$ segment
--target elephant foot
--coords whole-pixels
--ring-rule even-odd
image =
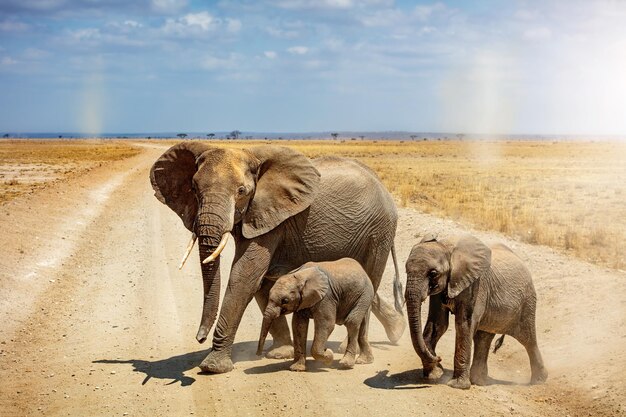
[[[274,344],[266,354],[266,358],[273,359],[292,359],[294,356],[294,347],[290,344],[284,344],[278,345]]]
[[[202,362],[199,366],[202,371],[210,373],[226,373],[232,371],[234,367],[229,353],[224,353],[212,350]]]
[[[442,366],[438,363],[431,368],[424,366],[423,373],[424,378],[432,382],[438,381],[443,375],[444,371]]]
[[[471,384],[480,386],[484,386],[488,384],[488,376],[486,372],[471,372],[470,375],[470,380]]]
[[[344,357],[340,360],[338,365],[340,369],[352,369],[354,366],[355,362],[354,355],[344,355]]]
[[[460,389],[469,389],[471,385],[469,378],[465,377],[460,377],[458,378],[454,378],[450,380],[447,384],[449,386],[453,388]]]
[[[406,322],[403,316],[398,313],[396,313],[384,327],[387,336],[389,340],[392,344],[397,344],[401,337],[406,327]]]
[[[330,349],[325,349],[325,351],[321,354],[317,353],[313,353],[313,357],[317,360],[322,362],[325,365],[331,365],[334,359],[334,354],[332,350]]]
[[[298,360],[300,361],[295,361],[290,367],[289,369],[292,371],[299,372],[301,372],[306,370],[305,364],[305,360]]]
[[[537,384],[545,383],[548,377],[548,373],[547,371],[543,366],[540,370],[532,372],[531,379],[530,383],[534,385]]]
[[[368,364],[373,363],[374,359],[373,354],[369,353],[361,353],[356,360],[356,364]]]

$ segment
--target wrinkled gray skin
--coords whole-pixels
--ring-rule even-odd
[[[455,388],[468,389],[471,384],[484,385],[488,379],[487,359],[491,342],[496,334],[511,335],[525,347],[529,356],[531,368],[531,383],[542,383],[548,378],[537,344],[535,322],[536,296],[530,273],[519,258],[506,246],[499,244],[488,247],[473,236],[466,235],[438,241],[430,236],[414,246],[406,263],[407,280],[406,293],[407,312],[413,345],[422,362],[424,377],[433,380],[439,379],[444,372],[435,353],[436,344],[448,327],[449,312],[455,315],[456,335],[453,378],[447,384]],[[430,295],[428,318],[422,334],[421,321],[421,303]],[[474,353],[470,370],[470,357],[473,339]]]
[[[156,197],[180,216],[186,228],[198,236],[200,260],[204,260],[214,251],[223,234],[230,232],[235,240],[236,249],[227,287],[213,337],[213,348],[199,367],[205,372],[222,373],[232,370],[231,348],[245,308],[254,296],[262,311],[266,308],[268,293],[276,278],[310,261],[326,261],[349,257],[360,262],[372,281],[374,289],[378,288],[395,235],[397,214],[393,200],[373,171],[354,160],[333,157],[310,160],[300,153],[285,147],[262,146],[245,149],[224,149],[197,142],[184,142],[170,148],[153,165],[150,176]],[[217,315],[219,299],[220,273],[220,257],[202,266],[204,289],[204,305],[197,338],[200,343],[205,341]],[[405,320],[393,307],[376,296],[371,309],[383,324],[391,341],[396,342],[404,331]],[[286,319],[282,317],[274,321],[270,331],[275,343],[266,356],[274,358],[293,358],[293,348]],[[396,305],[401,305],[397,296]]]
[[[304,371],[305,367],[307,332],[310,318],[314,320],[314,336],[311,352],[312,356],[328,365],[333,361],[333,351],[326,348],[326,343],[336,324],[347,326],[348,341],[345,353],[339,364],[342,369],[352,368],[355,363],[372,363],[373,356],[367,337],[367,322],[368,312],[374,297],[374,289],[367,274],[358,262],[347,257],[333,262],[310,262],[289,274],[279,277],[269,293],[269,301],[265,310],[258,348],[257,355],[261,355],[266,337],[273,321],[282,315],[293,313],[292,324],[294,347],[294,362],[289,369],[293,371]],[[355,360],[357,349],[357,342],[360,349],[359,357]]]

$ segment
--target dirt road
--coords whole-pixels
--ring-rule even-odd
[[[289,362],[270,360],[254,356],[262,316],[254,303],[249,306],[238,331],[233,354],[236,369],[225,375],[201,375],[197,367],[211,344],[198,345],[194,338],[201,311],[201,281],[197,255],[193,256],[182,271],[176,269],[189,237],[177,216],[154,198],[148,179],[148,168],[164,149],[147,145],[141,155],[94,169],[81,178],[57,184],[0,207],[0,416],[97,416],[268,415],[285,414],[323,416],[433,415],[514,415],[535,416],[624,415],[626,411],[626,273],[600,268],[558,254],[547,248],[524,245],[495,234],[475,233],[488,242],[505,241],[529,263],[539,297],[538,318],[539,344],[550,374],[547,384],[528,387],[530,371],[524,348],[510,337],[489,362],[493,384],[464,391],[424,383],[418,378],[420,365],[407,332],[396,347],[388,343],[381,325],[373,319],[370,337],[374,348],[375,362],[347,371],[317,365],[308,373],[288,372]],[[418,235],[430,230],[445,235],[468,229],[460,225],[408,210],[400,210],[400,224],[396,244],[402,265]],[[451,328],[439,344],[447,381],[451,374],[454,332]],[[392,271],[390,262],[380,291],[390,298]],[[329,345],[335,352],[346,331],[337,327]],[[229,262],[222,262],[223,290]],[[231,246],[224,256],[232,259]]]

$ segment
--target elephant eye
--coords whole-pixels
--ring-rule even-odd
[[[428,277],[431,279],[437,278],[438,274],[437,270],[433,269],[428,272]]]
[[[288,304],[289,301],[288,298],[284,298],[281,300],[281,304],[284,305]]]
[[[237,190],[237,194],[240,196],[244,195],[246,192],[246,187],[244,186],[239,186]]]

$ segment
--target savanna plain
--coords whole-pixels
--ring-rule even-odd
[[[243,147],[270,144],[293,147],[312,158],[331,154],[356,158],[376,171],[396,200],[400,212],[396,243],[403,282],[403,264],[412,246],[428,231],[443,236],[469,232],[490,243],[501,241],[518,253],[532,272],[538,296],[537,323],[539,345],[550,374],[546,384],[530,387],[528,358],[522,346],[511,338],[489,359],[491,384],[459,392],[444,385],[451,376],[455,332],[451,326],[437,348],[446,372],[441,384],[431,385],[420,379],[422,368],[406,331],[396,347],[388,343],[381,325],[372,319],[370,335],[376,361],[342,372],[335,366],[313,366],[311,372],[295,374],[288,371],[289,362],[255,357],[254,353],[262,315],[252,302],[240,326],[233,352],[235,370],[225,375],[200,375],[197,366],[210,346],[198,345],[194,337],[201,306],[201,282],[198,262],[192,258],[181,272],[176,268],[189,236],[177,216],[155,199],[147,177],[150,166],[175,140],[91,140],[0,140],[0,376],[0,415],[273,415],[284,412],[305,415],[523,415],[534,416],[623,415],[626,411],[626,254],[626,143],[606,141],[472,140],[382,141],[362,140],[260,141],[212,141],[216,146]],[[390,299],[393,265],[389,261],[379,292]],[[330,340],[334,351],[346,332],[338,327]],[[228,279],[228,262],[222,262],[222,280]]]

